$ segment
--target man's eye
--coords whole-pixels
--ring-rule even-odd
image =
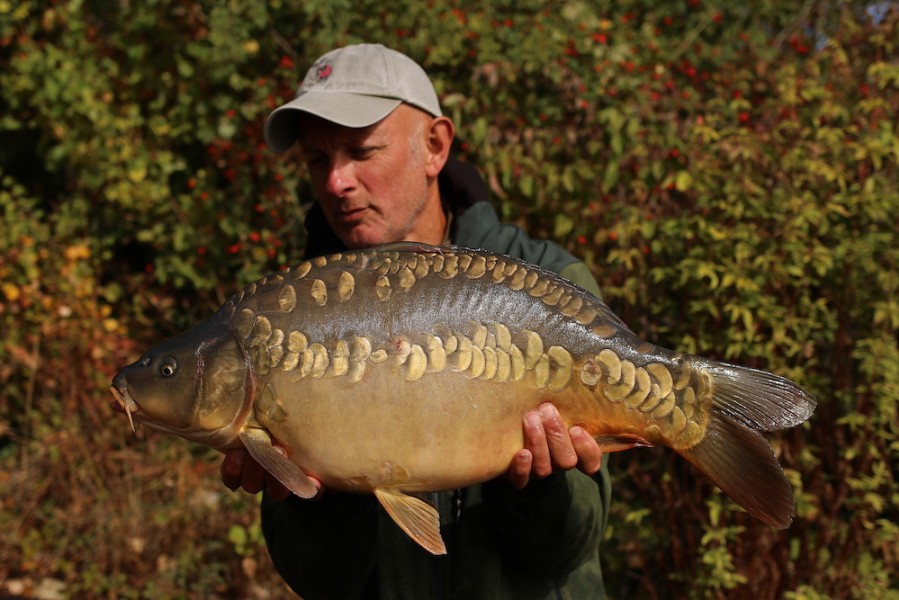
[[[325,156],[319,155],[313,155],[305,157],[304,161],[309,167],[314,168],[319,168],[327,165],[327,160]]]
[[[374,147],[359,147],[351,150],[350,153],[354,160],[365,160],[371,158],[376,152],[380,148]]]

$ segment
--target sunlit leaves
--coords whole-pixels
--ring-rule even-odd
[[[319,54],[345,43],[377,40],[405,51],[424,65],[458,131],[458,152],[481,169],[503,217],[564,245],[593,268],[606,299],[636,332],[662,344],[775,371],[798,380],[818,397],[819,408],[809,425],[774,439],[799,495],[799,518],[788,533],[776,534],[756,525],[675,465],[648,454],[615,457],[616,495],[604,558],[609,585],[651,595],[666,585],[693,597],[733,595],[816,597],[812,590],[827,590],[831,597],[863,597],[899,570],[895,523],[899,443],[895,399],[899,396],[897,215],[899,211],[899,77],[895,10],[875,24],[862,6],[844,2],[765,1],[752,4],[623,0],[598,7],[589,2],[413,2],[387,6],[375,0],[286,2],[86,2],[0,2],[0,137],[0,207],[0,320],[6,333],[0,348],[0,382],[9,405],[21,408],[28,396],[29,365],[46,364],[81,375],[86,364],[113,368],[98,356],[133,353],[134,338],[149,341],[204,317],[239,285],[299,258],[303,240],[301,205],[311,200],[295,156],[268,153],[260,136],[267,112],[292,96],[303,70]],[[47,423],[63,425],[59,398],[81,410],[85,402],[59,378],[35,378],[35,396],[48,403]],[[243,557],[259,546],[254,528],[241,521],[220,536]],[[187,550],[163,561],[169,579],[184,578],[201,554]],[[101,589],[119,581],[98,571],[89,580]],[[179,523],[177,506],[169,506],[160,525]],[[29,553],[40,551],[40,534],[26,538]],[[773,571],[770,581],[754,576],[760,566]],[[108,384],[108,376],[89,371],[89,380]],[[45,536],[64,535],[50,523]]]

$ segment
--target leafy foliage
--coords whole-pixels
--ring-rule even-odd
[[[324,51],[350,42],[379,41],[404,51],[424,64],[459,131],[458,153],[481,168],[504,217],[565,245],[593,269],[609,303],[637,333],[664,345],[784,373],[817,395],[819,408],[808,425],[772,439],[797,491],[797,518],[791,529],[778,533],[752,520],[668,452],[636,451],[612,457],[616,485],[610,533],[604,548],[608,590],[616,597],[899,598],[899,419],[899,246],[895,237],[899,212],[899,7],[894,3],[764,1],[745,7],[724,2],[623,0],[601,9],[581,0],[484,3],[438,0],[390,6],[372,1],[230,2],[155,0],[133,3],[0,1],[0,389],[0,591],[31,596],[52,585],[83,597],[269,597],[286,594],[261,544],[254,498],[222,492],[215,454],[145,431],[132,440],[107,409],[109,379],[139,349],[206,316],[239,286],[298,258],[303,239],[303,204],[311,200],[297,159],[268,153],[260,135],[266,114],[290,96],[307,64]]]

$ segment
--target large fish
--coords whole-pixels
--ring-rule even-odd
[[[584,426],[608,452],[643,445],[665,445],[688,460],[752,515],[777,528],[788,528],[794,513],[793,492],[763,433],[795,426],[810,417],[816,400],[787,379],[765,372],[666,350],[637,338],[603,302],[552,273],[513,258],[475,250],[402,244],[317,258],[253,283],[227,301],[210,320],[157,346],[115,375],[112,389],[120,409],[136,422],[223,450],[243,446],[264,467],[298,496],[310,497],[317,492],[307,474],[333,489],[374,494],[399,526],[431,553],[445,553],[435,509],[412,493],[460,488],[502,475],[523,445],[522,414],[549,400],[557,406],[566,424]]]

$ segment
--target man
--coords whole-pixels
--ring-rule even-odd
[[[241,449],[227,454],[222,466],[222,479],[232,490],[241,487],[254,493],[267,488],[262,505],[262,527],[274,563],[289,585],[304,598],[597,598],[604,596],[598,549],[606,523],[610,487],[600,448],[581,427],[566,429],[553,405],[545,404],[523,417],[524,448],[513,458],[506,476],[461,490],[429,494],[427,499],[438,507],[447,556],[431,556],[405,535],[371,497],[323,490],[311,501],[291,496]],[[470,246],[520,257],[555,271],[598,295],[599,289],[586,267],[553,243],[532,240],[518,228],[500,224],[487,199],[487,188],[473,168],[448,157],[455,131],[452,122],[441,114],[438,98],[425,72],[408,57],[379,45],[358,45],[335,50],[321,57],[309,70],[294,100],[275,110],[265,123],[266,142],[278,153],[297,143],[309,171],[316,203],[307,217],[307,256],[401,241]]]

